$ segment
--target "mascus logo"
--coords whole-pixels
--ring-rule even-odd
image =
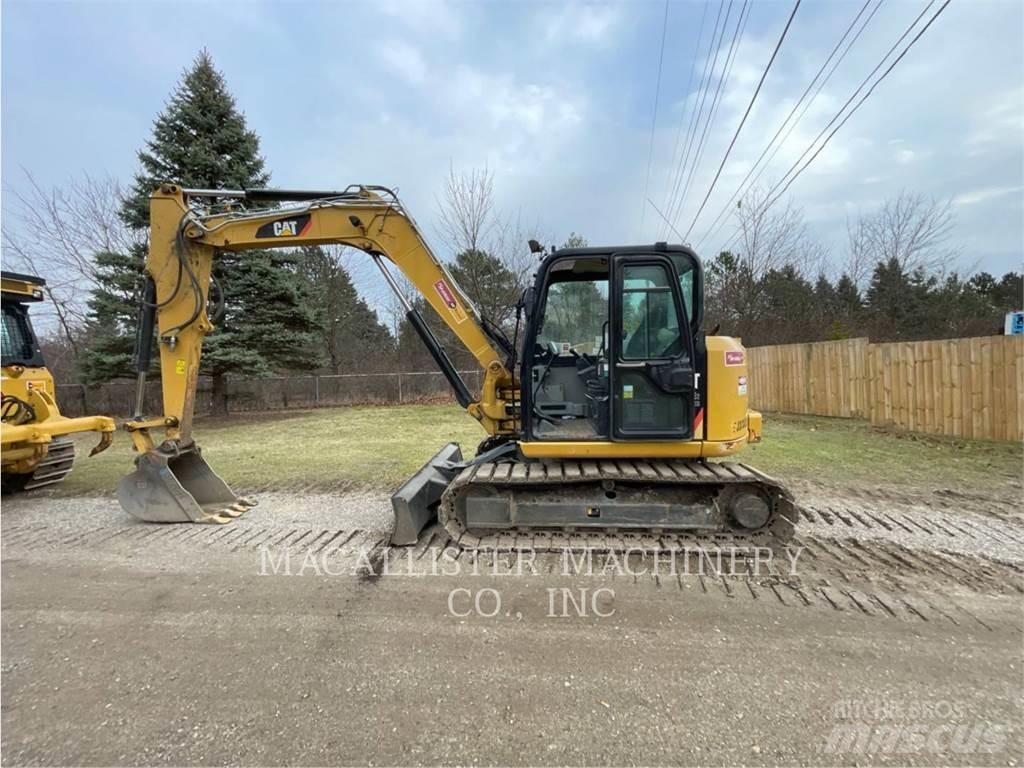
[[[267,238],[296,237],[306,234],[311,224],[311,216],[307,214],[271,221],[261,226],[256,233],[255,238]]]

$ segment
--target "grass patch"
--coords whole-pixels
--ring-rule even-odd
[[[797,478],[833,485],[903,485],[921,489],[990,490],[1021,480],[1024,449],[1019,443],[973,440],[907,433],[888,432],[872,427],[866,422],[846,419],[765,414],[764,442],[749,447],[742,455],[742,460],[780,478]]]
[[[486,433],[458,407],[451,405],[412,405],[395,407],[351,407],[199,420],[195,434],[210,465],[239,492],[275,489],[306,490],[342,490],[350,488],[395,489],[449,441],[459,442],[469,456]],[[740,454],[743,460],[783,479],[803,479],[829,484],[905,485],[922,488],[989,489],[1020,480],[1023,448],[1018,444],[883,433],[862,422],[838,419],[766,415],[765,441]],[[79,457],[74,473],[56,491],[62,494],[112,494],[120,478],[133,468],[129,437],[119,432],[112,447],[97,457],[85,458],[93,436],[79,437]]]

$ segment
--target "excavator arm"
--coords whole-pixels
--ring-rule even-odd
[[[136,358],[138,386],[135,418],[125,423],[138,453],[137,470],[119,485],[119,498],[127,511],[147,521],[226,521],[244,512],[250,503],[238,498],[205,463],[191,436],[203,341],[214,328],[207,310],[213,262],[218,252],[315,245],[340,244],[363,251],[377,264],[454,390],[457,399],[490,435],[515,434],[519,428],[515,380],[505,359],[511,356],[499,333],[493,332],[424,240],[415,223],[392,192],[380,187],[353,187],[341,192],[186,190],[167,183],[151,196],[151,232]],[[400,290],[388,266],[394,266],[407,278],[485,372],[480,393],[474,397],[421,316]],[[163,414],[150,418],[141,413],[154,324],[157,334],[162,384]],[[289,208],[238,210],[209,215],[193,205],[204,196],[257,203],[278,202],[303,203]],[[162,441],[154,439],[153,432],[162,432]]]

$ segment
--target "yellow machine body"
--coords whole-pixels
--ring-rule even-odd
[[[152,521],[228,522],[252,505],[237,496],[204,462],[191,436],[203,338],[214,329],[206,310],[212,265],[217,252],[334,244],[356,248],[372,258],[408,309],[408,316],[453,386],[458,401],[490,437],[481,444],[481,456],[493,448],[506,457],[513,448],[521,463],[600,459],[623,460],[701,460],[735,454],[749,442],[760,439],[761,415],[747,409],[746,358],[738,339],[702,336],[700,356],[707,370],[676,377],[701,405],[680,432],[686,439],[629,437],[586,439],[537,438],[523,419],[524,400],[532,400],[514,368],[515,352],[497,336],[427,244],[413,220],[390,191],[380,187],[353,187],[338,193],[196,190],[165,184],[151,195],[151,240],[145,269],[152,282],[152,294],[147,304],[154,318],[160,359],[164,409],[157,417],[140,414],[125,424],[138,454],[136,471],[123,480],[117,493],[125,510],[139,518]],[[417,531],[461,460],[461,452],[448,447],[395,496],[397,527],[404,529],[405,544]],[[470,394],[439,345],[395,284],[388,267],[398,268],[485,372],[479,393]],[[304,206],[202,214],[201,197],[238,198],[255,201],[308,201]],[[695,255],[687,249],[656,244],[656,248],[625,248],[631,255],[656,250],[692,258],[697,278],[701,275]],[[766,502],[746,518],[757,521],[768,514]],[[695,498],[707,489],[688,485],[686,492]],[[702,498],[699,516],[716,504]],[[681,289],[673,287],[677,307],[682,307]],[[635,512],[627,505],[618,511],[628,519]],[[399,506],[418,509],[404,518]],[[651,256],[669,264],[666,253]],[[641,364],[618,362],[623,369]],[[674,333],[683,337],[681,323]]]
[[[0,454],[4,487],[9,490],[29,490],[61,481],[70,471],[74,457],[74,444],[66,437],[72,434],[91,431],[99,433],[101,439],[90,455],[106,449],[110,445],[116,425],[111,418],[100,416],[68,418],[61,414],[55,398],[55,383],[44,362],[28,316],[28,303],[42,301],[44,281],[38,277],[4,272],[2,280],[3,320],[4,324],[2,377],[3,421],[0,425]]]

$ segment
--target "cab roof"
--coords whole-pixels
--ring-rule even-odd
[[[21,273],[6,271],[0,272],[0,291],[5,299],[10,299],[18,301],[42,301],[44,297],[41,289],[46,285],[46,281],[42,278],[35,276]]]

